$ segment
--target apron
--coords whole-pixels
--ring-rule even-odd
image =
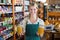
[[[39,27],[39,23],[37,24],[27,24],[26,27],[25,39],[26,40],[40,40],[40,37],[35,33],[37,32]]]

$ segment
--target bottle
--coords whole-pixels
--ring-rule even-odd
[[[17,33],[19,36],[21,32],[22,34],[22,28],[19,24],[17,27]]]

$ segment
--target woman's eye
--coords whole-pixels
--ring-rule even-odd
[[[31,8],[31,10],[32,10],[32,9]]]

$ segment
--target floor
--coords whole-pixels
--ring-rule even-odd
[[[19,37],[16,35],[17,40],[24,40],[24,36],[20,37]],[[41,40],[46,40],[46,36],[45,34],[42,39],[41,37]],[[13,40],[13,37],[10,38],[6,40]],[[60,40],[60,38],[55,38],[57,39],[53,39],[56,40]],[[52,38],[48,39],[47,40],[52,40],[50,39]]]

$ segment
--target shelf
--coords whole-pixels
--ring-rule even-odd
[[[4,37],[5,40],[13,36],[14,35],[8,34],[7,36],[9,37],[5,38]],[[11,36],[9,36],[9,35],[10,35]]]
[[[4,12],[7,13],[12,13],[12,11],[8,11],[10,12]],[[21,11],[15,11],[15,13],[19,12],[23,12]]]
[[[48,16],[60,16],[60,12],[48,12]]]
[[[48,10],[48,13],[60,13],[60,12],[52,11],[49,12]]]
[[[1,3],[0,4],[1,5],[11,5],[12,7],[12,4],[7,3],[9,4]]]
[[[60,12],[60,9],[59,11],[55,10],[57,11],[48,11],[51,12]]]
[[[47,20],[50,21],[60,21],[58,20]]]
[[[8,33],[4,33],[6,34],[4,35],[5,34],[1,35],[3,38],[5,40],[13,36],[13,31],[12,31]]]
[[[12,27],[8,29],[7,27],[6,30],[1,31],[1,34],[8,30],[12,29]]]
[[[0,5],[5,5],[5,3],[0,3]]]
[[[1,3],[0,4],[1,7],[2,5],[5,6],[12,6],[12,4],[7,3],[9,4]],[[16,4],[13,6],[24,6],[21,4]],[[27,6],[28,6],[28,5],[27,4]]]
[[[0,14],[4,13],[2,14],[8,14],[13,12],[11,11],[7,12],[0,12]],[[15,11],[15,13],[21,12],[23,11]]]
[[[16,40],[15,30],[13,30],[14,35],[12,35],[10,34],[11,31],[10,32],[8,31],[8,33],[6,34],[6,32],[4,31],[11,30],[12,28],[13,27],[13,29],[15,28],[15,26],[16,25],[15,22],[16,20],[19,20],[20,21],[21,19],[19,20],[19,17],[21,17],[21,16],[23,17],[24,16],[24,13],[25,11],[23,11],[24,10],[24,6],[28,6],[29,5],[29,2],[26,2],[30,0],[23,0],[23,1],[20,0],[19,1],[18,0],[17,1],[16,0],[14,1],[14,0],[10,0],[9,1],[8,0],[6,2],[4,2],[5,0],[3,0],[3,2],[0,2],[0,6],[1,6],[2,10],[0,11],[0,14],[2,14],[2,16],[1,17],[3,21],[5,24],[2,25],[6,27],[6,30],[3,30],[1,33],[3,33],[4,32],[5,35],[0,35],[3,36],[5,40],[9,38],[12,36],[15,37],[12,40]],[[13,23],[13,26],[11,26],[7,24],[8,22],[5,22],[6,21],[9,19],[9,17],[11,17],[12,16],[13,17],[12,23]],[[22,6],[22,8],[14,8],[17,7],[18,5],[19,7]],[[24,2],[25,1],[26,4],[23,3],[23,4],[21,2]],[[4,20],[6,16],[7,17],[6,20]],[[23,15],[18,13],[23,13]],[[14,4],[14,3],[17,3],[17,4]],[[4,10],[4,8],[7,8]],[[10,20],[9,23],[11,22]],[[19,4],[20,2],[21,4]],[[9,27],[11,27],[10,29]],[[7,4],[8,1],[8,4]],[[11,15],[11,16],[8,15]],[[11,36],[8,35],[11,35]],[[13,9],[11,10],[11,9]],[[23,10],[21,11],[21,10]],[[17,10],[16,10],[17,9]],[[17,15],[18,14],[18,15]],[[3,19],[4,18],[4,19]],[[8,18],[8,19],[7,19]],[[5,24],[6,24],[6,25]]]
[[[60,21],[56,20],[47,20],[50,22],[60,22]]]
[[[0,32],[0,36],[2,36],[5,40],[11,37],[12,36],[13,36],[12,32],[14,32],[9,30],[11,29],[7,29],[3,31],[2,34]],[[10,31],[9,32],[9,33],[6,32]]]

